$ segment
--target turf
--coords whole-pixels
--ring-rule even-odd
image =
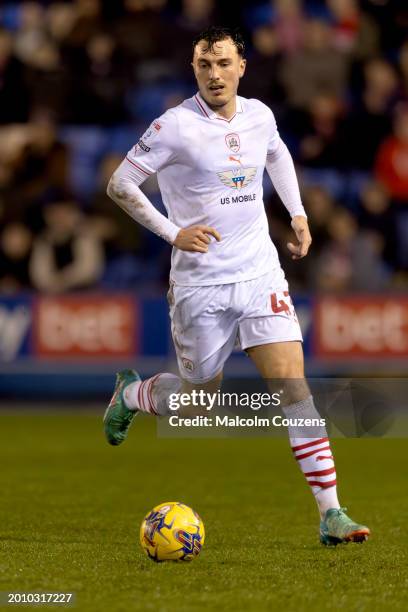
[[[124,611],[267,610],[282,608],[289,610],[406,610],[407,592],[407,532],[406,441],[397,439],[335,440],[334,445],[342,501],[354,519],[365,522],[372,528],[373,538],[365,545],[351,544],[327,550],[317,542],[317,509],[284,439],[157,439],[153,419],[138,419],[127,442],[119,448],[108,447],[102,435],[99,414],[53,413],[0,414],[2,441],[0,449],[2,512],[0,539],[0,590],[76,592],[76,609]],[[154,504],[176,499],[194,507],[204,519],[207,535],[201,556],[191,564],[175,563],[154,564],[139,548],[138,529],[143,516]]]

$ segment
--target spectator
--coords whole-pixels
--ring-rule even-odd
[[[54,125],[45,120],[34,123],[4,127],[0,131],[0,188],[7,203],[7,216],[13,218],[25,218],[29,223],[32,229],[37,230],[41,228],[41,216],[37,207],[45,201],[49,199],[52,193],[62,193],[67,191],[67,160],[66,149],[57,139]]]
[[[61,53],[57,45],[53,41],[45,41],[34,50],[26,67],[27,82],[30,92],[30,114],[32,118],[42,116],[54,122],[62,122],[69,118],[69,115],[66,103],[69,92],[69,79],[66,70],[62,64]]]
[[[373,167],[376,152],[380,144],[391,130],[392,122],[391,116],[398,92],[398,78],[393,66],[383,59],[378,58],[368,61],[364,66],[364,83],[361,98],[357,100],[355,105],[350,114],[345,127],[349,144],[349,166],[354,169],[370,172]]]
[[[384,259],[389,265],[395,267],[397,264],[397,255],[396,251],[397,237],[395,229],[395,221],[390,199],[389,195],[383,185],[373,180],[365,184],[360,194],[359,224],[362,230],[377,236],[377,240],[383,244],[382,250]]]
[[[0,237],[0,292],[5,293],[27,290],[30,286],[29,274],[28,270],[32,238],[31,232],[21,222],[15,222],[7,225],[3,230]]]
[[[299,144],[299,161],[308,167],[321,168],[340,168],[344,166],[348,151],[347,143],[344,142],[343,133],[341,129],[341,123],[343,115],[342,101],[333,95],[323,93],[312,98],[306,117],[302,121],[302,127],[304,135]]]
[[[264,25],[255,29],[252,36],[253,51],[249,55],[247,69],[240,86],[240,94],[246,97],[258,98],[266,104],[273,107],[276,113],[277,106],[282,104],[284,100],[284,94],[279,77],[282,58],[279,49],[276,31],[271,25]],[[262,74],[262,78],[258,77]]]
[[[273,23],[275,27],[278,45],[279,50],[285,54],[290,54],[299,50],[302,45],[305,20],[303,13],[302,4],[300,0],[277,0],[272,2],[275,13],[273,19]]]
[[[56,2],[50,4],[47,10],[46,19],[47,30],[51,39],[60,47],[66,44],[66,42],[75,24],[77,17],[76,7],[72,4],[68,4],[63,2]]]
[[[357,0],[327,0],[327,4],[333,16],[333,39],[334,47],[346,53],[352,54],[355,59],[361,60],[376,55],[379,51],[379,32],[377,26],[370,16],[360,10],[359,3]]]
[[[32,254],[30,262],[30,276],[32,284],[37,290],[53,293],[58,293],[71,290],[85,289],[94,287],[102,275],[104,262],[102,247],[94,235],[87,228],[84,218],[75,203],[71,201],[63,201],[50,203],[44,211],[46,229],[34,241]]]
[[[19,15],[19,27],[15,35],[14,42],[14,48],[16,56],[25,64],[31,63],[32,59],[37,53],[37,51],[47,43],[47,34],[45,26],[45,13],[44,9],[39,2],[23,2],[20,8]]]
[[[401,87],[401,94],[405,102],[408,102],[408,40],[400,48],[398,61],[401,74],[402,78]]]
[[[15,57],[12,52],[13,42],[12,36],[6,31],[0,29],[0,124],[23,122],[27,120],[29,112],[29,98],[25,80],[25,72],[24,67],[20,60]]]
[[[107,126],[122,123],[128,119],[125,103],[125,95],[127,83],[126,72],[126,64],[121,58],[114,38],[108,33],[102,31],[92,35],[85,46],[84,54],[80,61],[81,68],[78,68],[77,79],[71,100],[72,122],[103,125]]]
[[[377,178],[386,188],[393,199],[396,237],[396,268],[403,271],[408,269],[408,143],[408,106],[404,105],[396,112],[394,123],[394,133],[384,141],[378,152],[375,169]]]
[[[166,28],[166,24],[161,11],[166,6],[166,0],[158,0],[147,2],[140,2],[140,0],[124,0],[125,10],[123,15],[119,17],[114,27],[115,38],[120,42],[121,47],[128,58],[133,62],[138,62],[139,60],[148,61],[154,59],[160,59],[164,57],[163,38],[167,39]]]
[[[389,274],[382,261],[381,255],[382,243],[369,233],[359,234],[356,218],[348,211],[338,207],[330,217],[327,228],[330,240],[323,249],[317,261],[314,277],[317,289],[336,292],[348,290],[366,291],[384,289],[389,281]]]
[[[71,27],[67,41],[67,43],[73,51],[82,49],[86,44],[92,35],[100,31],[103,26],[101,10],[101,0],[74,0],[74,19],[70,23]]]
[[[393,134],[384,141],[379,150],[376,159],[375,168],[376,178],[386,187],[392,198],[406,205],[408,204],[408,106],[403,106],[395,115]]]
[[[302,48],[284,60],[282,68],[282,77],[288,100],[291,106],[297,108],[307,108],[314,97],[321,93],[328,93],[341,98],[344,94],[347,80],[348,60],[342,53],[333,48],[331,41],[331,29],[323,20],[312,19],[306,22],[304,43]]]

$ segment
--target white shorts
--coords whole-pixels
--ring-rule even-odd
[[[190,287],[174,285],[171,281],[168,296],[172,333],[181,377],[192,383],[202,383],[213,379],[223,368],[224,364],[236,346],[243,350],[259,345],[287,341],[302,341],[302,335],[296,314],[288,292],[288,285],[282,269],[278,268],[253,280],[223,285]]]

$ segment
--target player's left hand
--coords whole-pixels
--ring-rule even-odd
[[[296,245],[292,243],[287,243],[287,247],[292,254],[292,259],[299,259],[305,257],[307,254],[312,241],[312,240],[308,225],[307,218],[303,216],[294,216],[292,220],[291,225],[296,235],[297,241],[298,239],[298,244]]]

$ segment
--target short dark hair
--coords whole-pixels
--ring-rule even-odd
[[[233,30],[228,28],[217,26],[210,26],[199,34],[193,41],[193,54],[197,44],[202,41],[207,42],[207,49],[203,52],[213,52],[215,43],[226,40],[230,38],[235,46],[239,55],[243,57],[245,50],[245,42],[238,28]]]

